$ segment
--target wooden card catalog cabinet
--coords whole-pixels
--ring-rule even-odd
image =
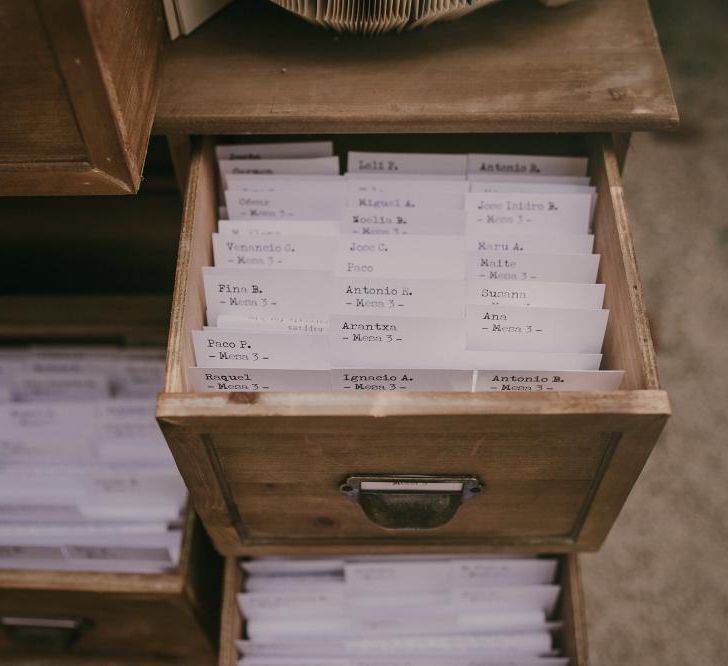
[[[158,71],[165,34],[161,3],[153,0],[48,0],[28,1],[0,0],[0,78],[3,82],[0,109],[0,195],[132,194],[138,190],[158,93]]]

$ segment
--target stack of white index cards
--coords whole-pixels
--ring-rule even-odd
[[[380,153],[348,152],[346,173],[341,177],[332,142],[311,142],[223,145],[216,147],[224,202],[217,232],[212,236],[214,267],[203,268],[208,327],[192,333],[197,365],[189,370],[193,391],[532,391],[615,390],[622,384],[622,370],[599,371],[608,311],[602,308],[605,285],[595,283],[599,264],[590,227],[597,194],[587,178],[587,158],[515,155]]]
[[[186,500],[186,490],[155,419],[156,394],[161,390],[165,350],[104,347],[31,347],[0,350],[0,568],[157,573],[175,568],[179,557],[182,513]]]
[[[260,558],[240,564],[247,574],[244,592],[238,595],[238,606],[245,622],[244,639],[237,641],[241,666],[567,666],[568,662],[555,647],[553,635],[562,625],[554,619],[561,589],[555,582],[557,563],[554,559],[507,557],[390,556],[335,559]]]

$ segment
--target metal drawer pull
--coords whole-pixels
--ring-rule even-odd
[[[24,648],[30,649],[61,652],[71,647],[85,629],[91,624],[87,621],[79,618],[36,618],[9,616],[2,616],[0,620],[0,625],[11,642]]]
[[[484,484],[477,477],[469,475],[438,476],[437,475],[351,475],[340,486],[340,491],[351,500],[359,504],[368,518],[382,528],[397,530],[420,530],[436,528],[450,521],[456,514],[461,504],[483,492]]]

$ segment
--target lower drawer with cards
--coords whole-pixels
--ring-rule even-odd
[[[211,316],[201,272],[213,263],[212,233],[216,231],[220,186],[215,163],[215,144],[209,137],[195,143],[189,172],[169,341],[166,386],[159,398],[157,416],[196,507],[217,549],[227,556],[356,551],[364,545],[371,552],[481,551],[562,552],[597,549],[606,537],[670,414],[669,401],[659,384],[622,191],[617,152],[610,136],[544,135],[333,136],[342,149],[579,155],[588,159],[588,174],[596,196],[592,217],[594,252],[600,256],[597,282],[605,284],[604,307],[609,310],[600,369],[624,371],[619,390],[470,392],[470,384],[456,392],[360,391],[262,392],[250,382],[226,393],[201,392],[188,370],[196,365],[194,340],[204,339]],[[225,336],[209,333],[214,345]],[[294,360],[305,363],[305,352]]]
[[[192,666],[215,663],[223,564],[193,510],[184,507],[184,493],[161,437],[153,437],[154,381],[159,382],[159,346],[165,338],[168,300],[162,297],[98,297],[5,297],[0,300],[0,408],[4,425],[0,439],[0,625],[0,662],[9,666],[25,666],[54,663],[95,666],[102,664],[185,664]],[[123,358],[108,375],[100,370],[119,355]],[[113,418],[96,423],[97,414],[113,414]],[[97,429],[92,432],[83,416],[87,413]],[[154,485],[144,484],[145,472]]]
[[[269,568],[285,564],[285,558],[269,558],[262,575],[243,571],[247,564],[233,558],[227,559],[221,623],[219,666],[299,666],[396,666],[423,664],[474,666],[497,664],[532,666],[586,666],[588,660],[587,639],[578,558],[574,555],[531,559],[479,560],[467,556],[449,561],[423,558],[413,566],[412,560],[394,564],[396,558],[379,559],[372,565],[365,556],[344,560],[342,581],[337,579],[338,558],[329,559],[333,574],[320,572],[310,575],[286,573],[285,578],[276,580]],[[449,581],[440,586],[438,574],[443,566],[448,568]],[[541,570],[551,568],[555,560],[556,571],[543,580]],[[518,571],[528,571],[527,579],[518,578]],[[397,577],[397,583],[388,582],[388,577]],[[297,638],[306,632],[306,641]]]

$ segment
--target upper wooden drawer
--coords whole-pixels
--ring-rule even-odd
[[[434,25],[426,29],[366,38],[318,29],[264,0],[234,3],[188,37],[171,44],[166,54],[154,131],[169,133],[230,134],[308,132],[570,132],[623,131],[670,128],[677,123],[677,113],[665,67],[646,0],[581,0],[557,9],[547,9],[534,0],[504,0],[456,21]]]
[[[3,100],[0,109],[0,195],[126,194],[138,189],[158,94],[158,71],[164,37],[161,3],[154,0],[119,0],[100,2],[92,0],[39,0],[32,2],[0,1],[0,21],[3,37],[0,41],[0,78],[3,82]]]
[[[166,387],[158,402],[158,417],[196,507],[220,552],[229,555],[366,549],[370,551],[403,550],[505,549],[550,552],[598,548],[606,536],[640,472],[670,412],[667,397],[659,386],[612,141],[604,137],[477,135],[473,136],[410,136],[336,137],[340,147],[380,147],[385,143],[395,150],[433,150],[435,145],[482,150],[529,152],[585,151],[590,157],[590,172],[599,194],[594,219],[595,251],[602,255],[598,281],[606,284],[605,307],[610,310],[602,368],[625,370],[623,390],[602,393],[590,392],[523,394],[514,393],[310,394],[267,393],[197,394],[190,392],[186,371],[194,362],[190,331],[203,328],[205,308],[200,268],[211,263],[211,234],[217,222],[215,167],[211,140],[197,146],[192,159],[181,240],[168,354]],[[363,510],[343,494],[341,487],[351,475],[469,475],[481,479],[486,491],[462,505],[450,521],[434,529],[405,529],[417,525],[398,519],[397,529],[386,529],[370,521]]]

